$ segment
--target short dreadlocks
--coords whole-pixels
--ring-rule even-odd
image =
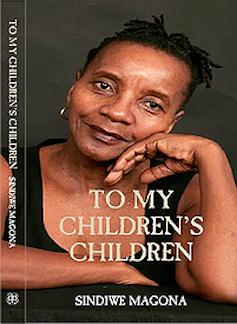
[[[187,90],[186,96],[183,105],[187,103],[197,86],[204,83],[207,89],[211,87],[212,73],[212,67],[218,68],[222,67],[210,60],[209,55],[206,51],[196,46],[193,46],[186,35],[182,33],[174,33],[168,34],[164,27],[164,15],[162,14],[159,18],[152,16],[155,22],[150,22],[142,20],[132,20],[124,24],[125,28],[123,31],[115,33],[115,36],[106,38],[103,40],[97,48],[93,48],[88,54],[83,70],[84,72],[90,63],[104,47],[113,42],[130,41],[128,42],[137,43],[157,49],[161,50],[173,56],[182,61],[186,62],[190,69],[192,78]]]

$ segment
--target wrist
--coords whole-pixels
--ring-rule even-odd
[[[207,144],[199,147],[195,150],[194,157],[194,165],[199,169],[203,166],[207,164],[211,164],[211,165],[215,164],[219,164],[226,160],[226,157],[224,152],[218,143],[214,142],[215,141],[211,141]]]

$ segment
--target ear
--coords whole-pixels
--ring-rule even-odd
[[[171,124],[169,125],[165,131],[165,133],[170,133],[174,127],[176,123],[180,120],[185,113],[186,112],[182,109],[178,111],[175,115]]]
[[[73,83],[69,90],[67,96],[67,100],[66,98],[67,102],[67,106],[69,106],[71,99],[71,95],[75,86],[75,83],[80,80],[82,76],[82,72],[80,71],[76,73],[74,82]]]
[[[77,72],[75,76],[75,82],[80,80],[82,76],[82,74],[83,74],[81,70]]]

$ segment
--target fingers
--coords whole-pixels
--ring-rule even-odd
[[[118,159],[115,164],[110,165],[107,169],[109,173],[103,182],[107,185],[113,185],[120,181],[124,175],[131,171],[139,164],[143,162],[147,159],[151,159],[158,156],[163,156],[163,154],[158,151],[158,140],[152,140],[148,143],[145,141],[136,144],[124,152]]]
[[[164,164],[160,164],[160,165],[150,168],[143,172],[140,176],[140,182],[144,184],[148,184],[153,182],[161,178],[167,177],[176,173],[173,171]]]
[[[139,163],[141,163],[147,159],[146,154],[146,149],[145,144],[142,145],[140,144],[129,149],[122,154],[118,159],[114,165],[108,167],[107,171],[109,171],[109,173],[106,178],[105,177],[104,183],[108,185],[112,185],[120,181],[123,176],[134,169]]]
[[[105,184],[112,185],[116,183],[121,180],[122,177],[131,171],[140,163],[141,163],[147,159],[144,156],[140,155],[138,156],[137,156],[132,160],[127,162],[123,169],[117,171],[111,167],[110,170],[111,170],[107,176],[104,181]],[[108,172],[108,169],[107,170]]]
[[[131,171],[139,164],[143,162],[147,159],[153,159],[151,158],[162,156],[166,162],[143,172],[140,177],[141,183],[147,184],[161,178],[169,176],[176,173],[181,173],[189,171],[194,167],[191,162],[190,153],[192,151],[187,145],[183,145],[182,138],[178,135],[172,137],[172,136],[165,134],[156,134],[128,148],[118,159],[115,164],[107,169],[109,173],[104,181],[106,185],[111,185],[115,184],[122,179],[124,175]]]
[[[115,164],[116,163],[112,163],[107,167],[106,171],[109,172],[112,170]]]
[[[133,161],[133,160],[137,162],[141,161],[146,155],[146,146],[145,144],[137,146],[135,145],[126,151],[119,157],[114,166],[113,171],[119,171],[123,169],[124,170],[128,169],[131,165],[127,166],[128,163]]]
[[[166,157],[164,161],[164,163],[158,165],[150,168],[144,171],[140,176],[140,182],[144,184],[148,184],[162,178],[179,173],[184,173],[193,170],[193,167],[175,159]]]
[[[157,140],[153,140],[147,143],[146,147],[147,153],[147,157],[151,159],[159,155],[158,152],[159,154],[159,140],[155,139]]]
[[[119,171],[110,171],[110,172],[106,177],[104,180],[104,183],[107,185],[111,185],[115,184],[119,181],[121,180],[124,175],[124,174],[123,170]]]

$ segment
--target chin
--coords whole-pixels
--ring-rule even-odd
[[[99,162],[108,162],[115,159],[119,157],[124,150],[119,149],[110,147],[102,147],[93,145],[84,145],[81,147],[79,147],[81,153],[88,158],[89,158],[94,161]]]
[[[70,137],[73,139],[74,144],[82,155],[94,161],[99,162],[108,162],[117,158],[129,147],[129,143],[122,141],[114,139],[108,139],[103,137],[101,138],[97,138],[87,133],[84,134],[80,132],[75,135]]]

